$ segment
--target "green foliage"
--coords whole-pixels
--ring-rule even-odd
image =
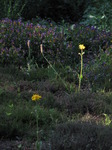
[[[104,127],[100,125],[97,125],[93,123],[74,122],[73,122],[68,122],[70,123],[66,123],[58,125],[52,135],[51,138],[50,142],[52,149],[59,150],[63,150],[61,149],[68,150],[83,150],[88,149],[86,150],[93,149],[103,149],[101,150],[111,149],[112,147],[112,132],[111,128]]]
[[[104,125],[110,126],[109,125],[111,124],[111,120],[110,116],[109,116],[106,114],[103,115],[105,116]]]
[[[5,18],[16,19],[22,16],[21,15],[21,14],[25,6],[25,2],[24,4],[20,2],[22,1],[19,0],[1,0],[0,3],[1,6],[0,13],[1,11],[0,18]]]
[[[30,134],[32,137],[31,132],[33,131],[34,133],[34,130],[32,130],[36,128],[35,107],[32,103],[28,102],[25,102],[25,101],[21,103],[19,102],[12,102],[10,99],[10,103],[6,103],[4,106],[3,103],[0,107],[0,118],[2,121],[0,124],[0,136],[4,136],[6,138],[12,138],[16,136],[25,136],[26,134]],[[50,109],[38,108],[37,113],[39,118],[38,119],[39,130],[42,130],[44,133],[44,129],[48,130],[49,129],[52,127],[53,127],[53,125],[66,120],[66,118],[64,115],[60,114],[60,112],[55,109]],[[36,133],[33,135],[36,136]]]
[[[38,116],[38,123],[39,127],[43,128],[41,127],[46,128],[47,127],[48,128],[52,127],[54,125],[59,123],[60,122],[66,121],[64,119],[66,118],[60,114],[60,112],[55,109],[50,109],[40,108],[42,107],[38,108],[37,112]],[[35,111],[32,112],[35,114]]]
[[[43,68],[37,67],[34,65],[30,65],[32,66],[27,67],[29,66],[25,67],[21,67],[22,72],[24,75],[25,79],[27,79],[29,81],[39,81],[49,78],[51,77],[48,77],[53,75],[49,74],[49,72],[52,73],[52,71],[51,70],[47,68]]]
[[[99,54],[95,56],[95,59],[93,61],[89,62],[87,66],[86,65],[85,70],[86,74],[85,72],[86,77],[90,83],[92,88],[95,90],[101,90],[108,91],[112,89],[112,78],[111,80],[112,72],[112,51],[111,46],[107,48],[106,51],[105,51],[101,49]]]
[[[21,108],[19,103],[17,107],[14,102],[12,109],[10,106],[13,104],[10,102],[5,105],[1,105],[0,110],[0,114],[1,114],[0,118],[2,121],[0,124],[0,136],[5,136],[5,138],[8,137],[12,137],[12,138],[18,135],[24,135],[28,129],[29,128],[28,123],[29,121],[30,123],[31,124],[33,116],[32,116],[31,112],[28,107],[28,104],[24,109],[24,105],[21,105]],[[24,112],[22,111],[24,110]]]
[[[96,1],[94,0],[86,9],[84,13],[83,18],[81,22],[81,24],[88,25],[96,26],[100,29],[102,29],[111,30],[112,22],[112,4],[110,0],[106,1],[105,0],[101,1]]]

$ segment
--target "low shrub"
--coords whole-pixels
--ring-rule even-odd
[[[69,116],[76,114],[81,114],[83,115],[87,113],[94,115],[98,115],[103,113],[110,114],[112,113],[111,108],[112,110],[112,105],[111,101],[112,95],[108,93],[109,94],[102,93],[98,93],[87,91],[82,91],[82,89],[80,93],[78,93],[67,95],[66,93],[62,96],[56,97],[58,98],[54,100],[57,101],[54,103],[57,103],[57,107],[59,105],[61,109],[65,111]]]
[[[32,125],[32,123],[35,118],[31,113],[31,111],[32,110],[28,109],[32,107],[28,107],[28,105],[24,107],[24,105],[22,105],[18,104],[18,105],[13,102],[12,103],[10,99],[10,103],[9,101],[6,105],[3,105],[2,103],[0,111],[1,114],[0,119],[3,121],[0,124],[0,136],[6,138],[15,138],[17,136],[24,136],[30,128],[30,125]]]
[[[4,138],[14,138],[17,136],[24,136],[26,137],[27,135],[36,137],[36,132],[34,132],[36,129],[36,119],[35,115],[36,107],[30,102],[22,101],[24,102],[13,102],[10,100],[11,101],[7,103],[3,105],[3,104],[1,105],[0,110],[0,118],[2,121],[0,124],[0,136]],[[39,131],[41,131],[42,131],[42,135],[43,134],[47,137],[49,136],[44,134],[50,129],[56,124],[59,123],[63,122],[68,119],[67,118],[66,116],[55,109],[49,109],[42,107],[38,108],[37,113],[39,117],[38,120]],[[40,136],[41,136],[41,132],[40,132]],[[43,136],[42,138],[44,138]]]
[[[99,149],[97,150],[103,149],[101,150],[111,149],[112,147],[112,132],[111,128],[102,126],[101,125],[97,125],[93,123],[82,122],[71,122],[67,123],[61,124],[57,126],[56,127],[56,128],[52,134],[50,141],[51,147],[54,150],[60,150],[64,149],[65,150],[83,150],[88,149],[86,150],[92,149],[94,150]]]

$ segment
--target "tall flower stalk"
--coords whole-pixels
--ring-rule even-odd
[[[35,110],[36,112],[36,116],[37,130],[37,135],[36,146],[36,150],[41,150],[41,143],[39,139],[38,132],[39,134],[39,130],[38,127],[39,129],[38,124],[39,116],[37,112],[37,111],[39,108],[38,103],[37,105],[37,109]],[[32,101],[34,101],[38,102],[38,100],[39,100],[43,97],[39,96],[41,95],[35,94],[31,97]]]
[[[78,75],[79,81],[78,91],[80,92],[81,87],[81,83],[83,76],[83,55],[86,53],[82,51],[86,48],[85,47],[82,43],[81,45],[80,43],[79,48],[81,51],[79,54],[81,58],[81,65],[80,74]]]
[[[27,41],[28,51],[28,59],[31,59],[31,51],[30,44],[30,40]]]

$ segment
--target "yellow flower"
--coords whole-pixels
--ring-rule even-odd
[[[84,50],[85,48],[86,47],[82,44],[80,44],[79,47],[80,50]]]
[[[42,98],[40,95],[36,94],[35,94],[31,97],[32,101],[34,101],[38,100]]]

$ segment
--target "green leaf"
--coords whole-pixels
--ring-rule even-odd
[[[9,106],[10,108],[14,108],[12,107],[15,105],[11,104]]]
[[[13,113],[7,112],[6,111],[6,115],[9,116]]]
[[[22,148],[22,144],[19,144],[18,147],[19,149]]]

